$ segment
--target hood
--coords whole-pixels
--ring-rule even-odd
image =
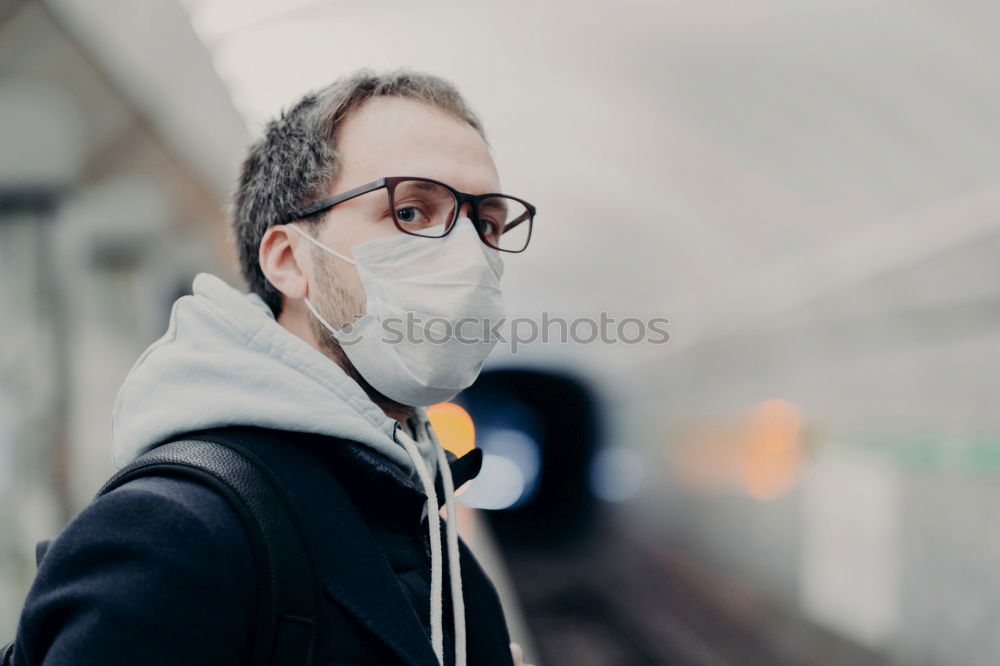
[[[235,425],[246,425],[340,437],[368,446],[393,461],[416,482],[419,475],[407,450],[394,437],[397,422],[386,415],[336,363],[277,323],[269,307],[255,294],[243,293],[212,274],[200,273],[193,280],[193,294],[179,298],[173,305],[167,331],[138,358],[119,391],[112,415],[113,461],[120,468],[163,441],[192,430]],[[417,407],[416,449],[434,477],[438,466],[424,410]]]

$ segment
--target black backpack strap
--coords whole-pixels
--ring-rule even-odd
[[[41,566],[41,562],[51,543],[51,539],[46,539],[37,542],[35,548],[36,570]]]
[[[213,435],[160,444],[120,470],[105,483],[96,496],[101,496],[133,479],[146,476],[177,476],[196,480],[214,489],[228,500],[243,522],[251,541],[255,566],[258,573],[252,665],[257,666],[299,666],[312,664],[315,658],[320,614],[319,585],[315,583],[315,569],[304,539],[301,525],[282,486],[258,456],[230,439]]]
[[[10,666],[12,659],[14,645],[13,641],[1,647],[0,648],[0,666]],[[36,559],[36,570],[40,563],[52,539],[46,539],[36,543],[35,553]]]

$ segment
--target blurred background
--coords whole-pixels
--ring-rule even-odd
[[[483,118],[505,190],[539,207],[529,251],[506,259],[505,295],[511,318],[669,318],[667,342],[546,341],[497,348],[480,382],[435,413],[453,448],[481,446],[484,470],[461,492],[463,531],[498,583],[515,637],[536,665],[819,664],[993,665],[1000,662],[1000,531],[991,518],[1000,508],[1000,149],[1000,6],[980,0],[812,0],[433,3],[278,0],[0,0],[0,644],[10,639],[34,571],[33,543],[54,536],[112,473],[110,414],[118,387],[140,352],[164,332],[171,305],[203,270],[241,286],[227,224],[229,199],[244,150],[266,121],[304,93],[358,67],[423,69],[452,79]]]

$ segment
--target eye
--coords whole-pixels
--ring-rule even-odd
[[[395,213],[397,220],[401,223],[409,225],[420,225],[427,222],[426,216],[418,208],[411,206],[406,206],[397,209]]]
[[[502,232],[503,223],[487,216],[482,218],[481,219],[485,234],[492,239],[498,238]]]

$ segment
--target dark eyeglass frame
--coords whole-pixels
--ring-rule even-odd
[[[400,225],[394,210],[394,192],[397,185],[401,182],[413,180],[427,182],[443,187],[453,194],[457,202],[452,219],[447,224],[446,231],[442,235],[431,238],[442,238],[448,235],[455,226],[459,211],[466,202],[471,203],[471,219],[482,241],[490,247],[499,251],[515,253],[524,252],[530,241],[536,207],[520,198],[500,193],[490,193],[475,195],[461,192],[445,183],[428,178],[399,176],[397,177],[384,177],[341,193],[330,198],[318,201],[291,213],[285,218],[285,224],[318,214],[346,201],[382,188],[387,188],[391,214],[395,225],[401,232],[422,237],[428,237],[408,231]],[[528,214],[515,221],[505,231],[518,225],[526,220],[529,224],[527,237],[522,248],[517,251],[498,247],[489,241],[485,235],[485,224],[481,222],[479,215],[479,202],[490,197],[502,197],[514,200],[524,205]]]

